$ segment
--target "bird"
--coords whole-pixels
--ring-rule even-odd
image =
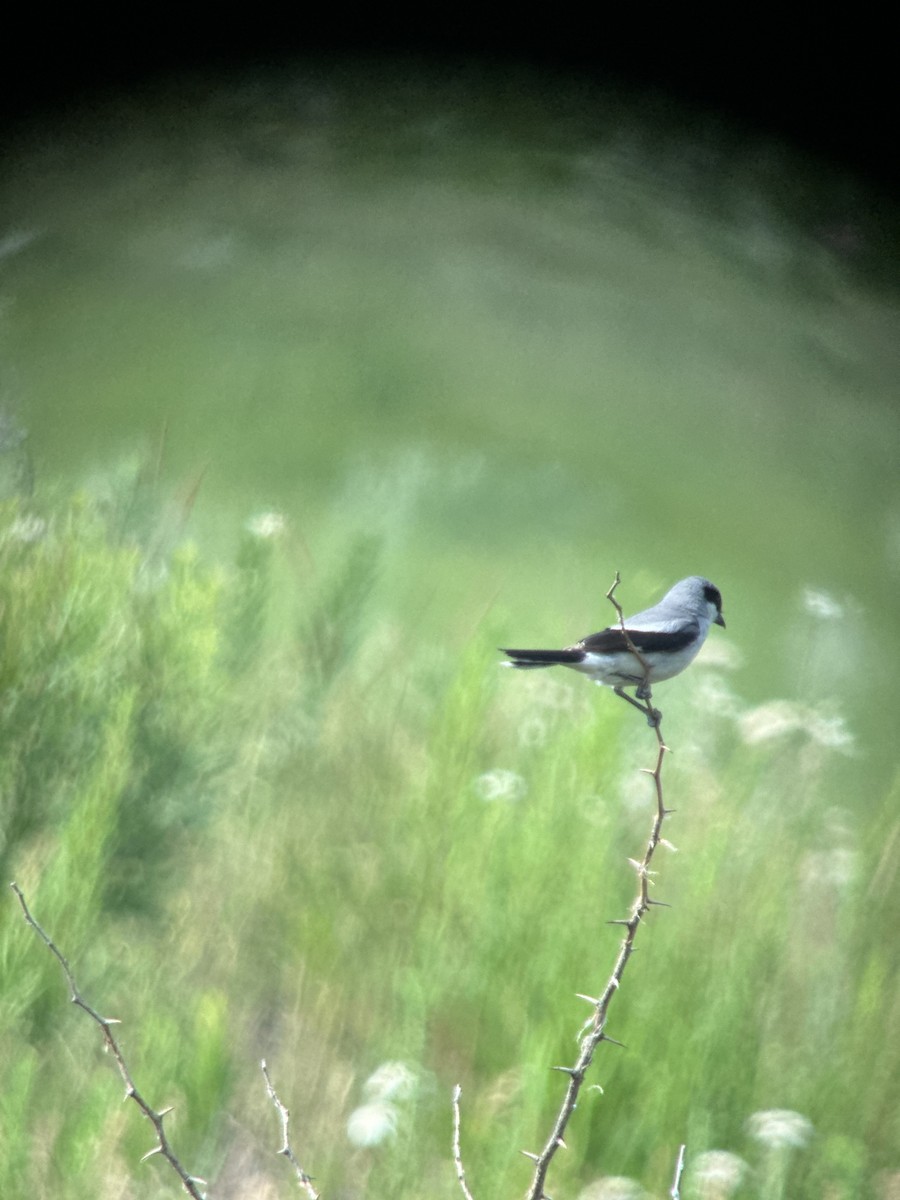
[[[501,648],[511,661],[500,665],[523,670],[541,669],[560,664],[578,671],[598,684],[611,687],[616,694],[645,713],[651,726],[660,724],[661,714],[650,706],[651,685],[678,675],[693,661],[705,641],[711,625],[725,627],[720,590],[705,577],[691,576],[676,582],[657,604],[625,619],[623,624],[612,625],[561,650]],[[627,694],[624,688],[634,688],[636,699]]]

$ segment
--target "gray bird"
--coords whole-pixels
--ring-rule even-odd
[[[682,672],[695,658],[706,638],[712,623],[724,627],[721,593],[707,578],[692,576],[677,582],[656,605],[625,619],[624,625],[633,646],[643,658],[647,670],[630,650],[620,624],[613,625],[561,650],[503,649],[512,661],[503,665],[525,670],[561,665],[577,670],[599,684],[612,687],[616,694],[645,713],[651,725],[658,724],[660,714],[649,706],[650,686]],[[637,701],[622,690],[634,687]]]

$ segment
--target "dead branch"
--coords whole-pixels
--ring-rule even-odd
[[[303,1169],[291,1145],[289,1137],[289,1130],[290,1112],[282,1102],[276,1092],[269,1075],[266,1062],[263,1058],[260,1064],[266,1087],[267,1094],[277,1113],[279,1118],[281,1129],[282,1144],[277,1153],[287,1158],[293,1168],[300,1186],[312,1200],[319,1200],[320,1194],[314,1186],[312,1178]]]
[[[680,1186],[685,1164],[686,1145],[682,1144],[679,1148],[679,1152],[677,1157],[673,1181],[669,1194],[671,1200],[680,1200]]]
[[[460,1138],[460,1102],[461,1088],[458,1084],[454,1087],[452,1101],[454,1122],[452,1148],[454,1164],[460,1187],[466,1200],[475,1200],[466,1181],[465,1172],[461,1157]]]
[[[539,1153],[523,1152],[534,1164],[534,1173],[525,1200],[546,1200],[545,1183],[550,1164],[558,1150],[565,1145],[564,1136],[570,1119],[575,1110],[586,1075],[601,1041],[616,1042],[606,1032],[608,1012],[613,997],[619,988],[628,962],[634,950],[637,931],[645,915],[651,907],[663,903],[650,897],[652,878],[651,865],[656,849],[660,843],[664,820],[669,811],[665,808],[661,775],[663,762],[667,749],[661,733],[662,714],[652,707],[648,665],[632,642],[625,627],[623,611],[614,594],[620,580],[618,572],[607,596],[617,612],[623,633],[630,650],[644,669],[644,683],[639,692],[645,704],[632,703],[646,713],[657,739],[656,763],[652,769],[642,769],[653,778],[656,797],[656,810],[643,857],[639,860],[630,860],[638,879],[637,893],[628,917],[610,923],[624,927],[624,933],[611,974],[598,997],[582,997],[592,1004],[594,1011],[581,1036],[580,1051],[574,1065],[553,1067],[567,1077],[566,1090],[548,1139]]]
[[[187,1172],[173,1151],[164,1127],[164,1118],[172,1111],[170,1107],[158,1112],[144,1098],[135,1085],[119,1044],[112,1031],[112,1027],[120,1023],[116,1018],[104,1018],[84,998],[79,991],[71,969],[65,957],[49,936],[32,915],[21,890],[14,881],[10,885],[18,900],[26,922],[37,934],[60,964],[69,989],[71,1002],[84,1011],[100,1027],[106,1047],[113,1057],[125,1086],[125,1098],[133,1100],[143,1114],[151,1123],[158,1143],[141,1158],[142,1162],[158,1154],[162,1155],[179,1177],[185,1192],[196,1200],[204,1200],[204,1193],[199,1190],[199,1186],[206,1186],[208,1182]]]

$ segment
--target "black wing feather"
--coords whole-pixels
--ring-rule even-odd
[[[656,631],[646,631],[629,629],[628,633],[635,648],[641,652],[650,652],[663,651],[676,652],[688,646],[697,636],[698,628],[693,623],[674,632]],[[589,653],[608,654],[628,651],[629,647],[621,628],[611,627],[587,637],[578,643],[578,647]]]

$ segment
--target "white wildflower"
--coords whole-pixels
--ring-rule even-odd
[[[394,1101],[407,1099],[414,1094],[418,1085],[418,1080],[414,1071],[401,1061],[387,1061],[379,1066],[364,1083],[364,1093],[373,1101]]]
[[[355,1145],[361,1147],[372,1147],[380,1144],[396,1134],[397,1114],[393,1104],[381,1101],[364,1104],[352,1112],[347,1123],[347,1137]]]
[[[807,727],[811,737],[821,745],[847,752],[855,743],[855,737],[848,728],[844,719],[838,715],[826,717],[815,713],[810,713]]]
[[[800,706],[786,700],[775,700],[748,710],[740,719],[738,723],[739,732],[744,741],[751,745],[777,738],[801,728],[803,724],[803,713]]]
[[[803,592],[802,603],[807,612],[818,618],[835,620],[844,616],[844,608],[835,598],[825,591],[807,587]]]
[[[848,728],[843,717],[836,715],[827,715],[795,702],[787,700],[775,700],[746,711],[738,720],[738,730],[745,743],[752,745],[776,739],[797,732],[802,732],[822,746],[848,753],[855,744],[855,736]]]
[[[747,1122],[747,1129],[751,1137],[771,1149],[802,1148],[808,1143],[814,1131],[811,1122],[801,1114],[791,1110],[774,1109],[760,1111],[751,1115]]]
[[[481,799],[489,802],[500,801],[515,802],[523,798],[527,791],[526,781],[520,775],[510,770],[497,768],[481,774],[475,781],[475,787]]]
[[[247,521],[245,528],[252,535],[263,540],[272,540],[282,535],[286,527],[286,520],[283,514],[273,511],[267,511],[258,514]]]
[[[691,1194],[696,1196],[698,1200],[726,1200],[740,1185],[746,1176],[748,1169],[746,1162],[737,1155],[727,1151],[713,1150],[698,1154],[691,1163],[688,1176],[691,1186]]]
[[[47,529],[47,522],[42,518],[32,515],[18,516],[9,526],[8,533],[11,538],[24,543],[34,543],[40,540],[45,536]]]
[[[858,874],[858,853],[849,847],[836,847],[825,851],[810,851],[802,858],[800,866],[800,877],[807,886],[830,887],[840,890],[850,885]]]

